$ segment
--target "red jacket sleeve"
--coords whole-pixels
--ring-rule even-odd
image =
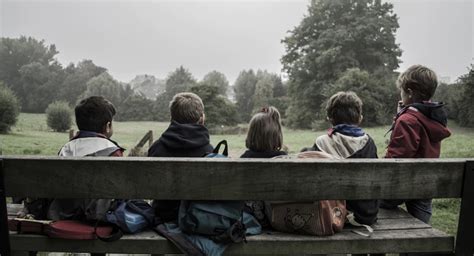
[[[415,117],[407,115],[403,115],[396,122],[393,130],[385,158],[411,158],[415,157],[419,147],[420,143],[420,136],[419,136],[421,127]]]

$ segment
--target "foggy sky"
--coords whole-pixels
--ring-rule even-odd
[[[116,1],[85,1],[49,0],[25,1],[0,0],[0,35],[6,37],[30,36],[45,40],[47,44],[55,44],[60,53],[57,58],[64,65],[84,59],[91,59],[98,65],[105,67],[116,79],[127,82],[139,74],[148,74],[163,78],[180,65],[186,66],[198,80],[209,71],[216,70],[224,73],[232,84],[242,69],[265,69],[271,72],[281,73],[280,57],[285,53],[281,41],[293,27],[297,26],[305,14],[309,1],[296,0],[274,1],[143,1],[136,2]],[[432,68],[441,76],[449,76],[452,80],[467,72],[467,67],[474,62],[473,0],[398,0],[393,2],[399,19],[400,28],[397,33],[397,40],[403,50],[401,70],[413,64],[424,64]]]

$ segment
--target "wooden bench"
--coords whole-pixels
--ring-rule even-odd
[[[410,160],[290,160],[246,159],[120,158],[5,157],[1,157],[0,208],[1,217],[0,234],[1,256],[22,251],[56,251],[165,254],[179,252],[172,244],[151,231],[125,236],[119,241],[108,243],[97,240],[86,241],[53,239],[44,236],[19,234],[7,231],[7,216],[5,196],[24,196],[66,198],[139,198],[209,200],[282,200],[309,201],[320,199],[371,199],[462,198],[457,239],[423,223],[402,211],[381,211],[373,236],[366,237],[356,234],[347,228],[342,232],[330,237],[317,237],[268,232],[248,238],[248,243],[232,245],[225,254],[308,254],[383,253],[422,252],[464,255],[473,255],[474,247],[474,168],[474,159]]]

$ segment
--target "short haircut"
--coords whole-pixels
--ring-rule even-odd
[[[251,150],[260,152],[267,151],[277,151],[281,150],[283,142],[282,130],[279,111],[273,106],[263,108],[256,114],[252,118],[250,122],[249,129],[247,134],[246,143],[246,147]]]
[[[179,93],[175,95],[170,103],[169,108],[170,106],[171,119],[179,123],[185,124],[196,123],[203,117],[204,113],[204,105],[200,97],[194,93],[186,92],[182,92],[184,93]]]
[[[332,121],[332,125],[345,124],[349,124],[358,125],[361,119],[362,113],[362,108],[363,104],[361,99],[357,95],[355,92],[349,91],[344,92],[342,91],[331,96],[327,103],[326,107],[327,117]]]
[[[400,75],[397,80],[397,87],[405,91],[405,93],[408,89],[412,89],[414,100],[419,101],[430,100],[435,93],[436,89],[438,85],[438,81],[436,73],[432,70],[424,66],[420,65],[413,65]]]
[[[104,131],[105,126],[108,122],[112,122],[113,118],[116,113],[115,108],[111,102],[101,96],[92,96],[85,99],[81,100],[75,108],[75,112],[76,122],[79,130],[87,131],[91,131],[101,133]]]

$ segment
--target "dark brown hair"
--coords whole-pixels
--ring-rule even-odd
[[[438,82],[436,74],[433,70],[421,65],[413,65],[400,75],[397,80],[397,87],[407,92],[408,88],[412,90],[414,99],[415,101],[419,101],[430,100],[433,96],[435,92],[438,85]]]
[[[273,106],[263,108],[257,113],[253,116],[250,122],[249,129],[247,134],[246,143],[246,147],[251,150],[260,152],[267,151],[278,151],[282,148],[283,140],[282,130],[279,111]]]
[[[184,93],[179,93],[175,95],[170,103],[171,119],[179,123],[185,124],[196,123],[203,117],[204,113],[204,106],[202,101],[200,97],[194,93],[186,92],[182,92]]]
[[[113,118],[116,113],[115,108],[111,102],[101,96],[91,96],[91,97],[81,100],[75,108],[75,113],[76,123],[79,130],[87,131],[91,131],[99,133],[103,132],[105,127],[108,122],[112,122]]]
[[[345,124],[349,124],[358,125],[361,120],[363,103],[356,93],[351,91],[343,92],[341,91],[331,96],[327,103],[326,108],[327,116],[333,124],[331,125]]]

